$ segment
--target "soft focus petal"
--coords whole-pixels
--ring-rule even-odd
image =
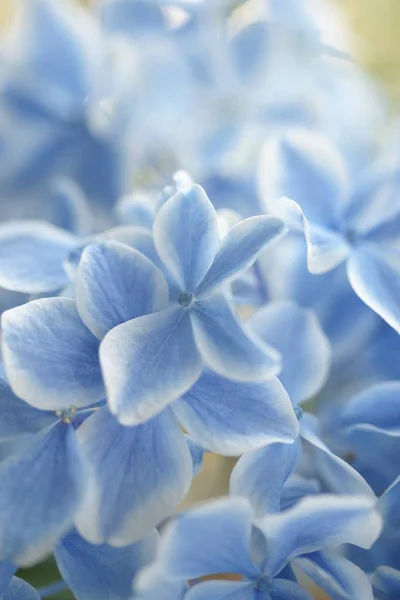
[[[166,202],[157,214],[154,225],[154,241],[160,257],[182,291],[193,292],[206,273],[219,247],[219,238],[217,217],[215,210],[203,189],[195,184],[188,192],[179,192]]]
[[[357,494],[375,497],[373,491],[365,480],[353,467],[329,450],[329,449],[316,434],[313,429],[314,420],[310,414],[304,414],[300,424],[304,453],[309,456],[318,477],[326,491],[339,494]]]
[[[400,412],[399,408],[400,394],[400,381],[387,382],[379,383],[368,388],[349,400],[343,408],[340,418],[340,427],[351,429],[368,425],[388,435],[400,436]]]
[[[27,433],[35,433],[53,423],[58,419],[54,412],[49,412],[36,409],[19,398],[14,394],[9,385],[5,375],[3,364],[0,362],[0,442],[8,440]]]
[[[204,278],[197,287],[196,295],[208,296],[212,290],[222,282],[233,277],[253,263],[261,251],[270,243],[279,239],[285,230],[283,221],[274,217],[266,216],[256,216],[244,220],[233,226],[221,242],[221,246]]]
[[[170,579],[193,579],[210,574],[227,573],[236,573],[241,574],[250,579],[257,578],[260,574],[259,570],[253,563],[250,556],[250,545],[252,512],[248,502],[240,498],[223,498],[185,513],[172,522],[166,532],[161,549],[160,561],[163,569]]]
[[[281,498],[281,510],[285,510],[295,505],[304,497],[318,494],[322,490],[319,481],[315,479],[310,479],[303,477],[296,473],[292,473],[286,482],[283,488]]]
[[[160,569],[158,563],[153,563],[152,565],[141,570],[137,578],[135,579],[133,588],[134,592],[133,596],[134,600],[152,600],[159,599],[166,600],[183,600],[188,589],[188,585],[186,581],[170,581]]]
[[[38,561],[50,551],[54,543],[71,528],[76,513],[83,499],[88,475],[86,465],[81,456],[73,427],[69,424],[59,423],[44,434],[38,434],[27,449],[9,457],[0,464],[0,479],[2,483],[0,490],[0,560],[12,560],[18,564],[27,565]]]
[[[61,288],[69,281],[63,268],[63,261],[77,243],[76,237],[47,223],[38,221],[16,221],[0,225],[0,286],[9,290],[30,293],[43,293]]]
[[[398,255],[385,254],[376,247],[364,245],[352,252],[348,265],[348,274],[350,282],[354,290],[365,303],[399,333],[400,329],[400,263]]]
[[[350,246],[341,234],[337,231],[315,225],[303,218],[303,224],[307,247],[307,264],[309,271],[313,274],[323,274],[333,269],[339,265],[349,256],[350,250]]]
[[[387,566],[381,566],[374,572],[372,579],[372,583],[376,600],[396,600],[400,594],[400,571]]]
[[[191,588],[185,597],[185,600],[256,600],[256,591],[252,582],[213,581],[207,581],[202,583],[198,584]]]
[[[335,548],[345,543],[350,543],[365,548],[370,548],[379,535],[382,527],[382,520],[375,507],[375,503],[371,498],[360,496],[337,496],[325,494],[307,498],[301,501],[293,508],[279,514],[269,515],[257,524],[266,537],[268,551],[264,570],[271,575],[277,574],[290,561],[297,556],[323,549]]]
[[[141,253],[123,244],[115,242],[105,242],[91,245],[84,250],[78,269],[76,284],[76,297],[79,314],[86,325],[95,336],[102,339],[108,331],[120,324],[135,318],[161,310],[167,306],[169,293],[167,285],[160,271]]]
[[[17,569],[17,567],[11,563],[7,562],[0,562],[0,593],[1,595],[6,591],[13,576]]]
[[[239,459],[232,472],[230,480],[230,494],[244,496],[250,501],[255,515],[260,518],[267,514],[280,511],[281,503],[282,488],[295,467],[299,454],[299,443],[289,444],[276,443],[246,454]]]
[[[379,501],[379,507],[385,522],[393,532],[393,529],[400,530],[400,513],[399,509],[400,503],[400,476],[398,476],[380,498]]]
[[[201,472],[203,465],[205,450],[202,446],[198,445],[189,435],[184,435],[192,458],[193,472],[193,477],[195,477]]]
[[[223,376],[233,380],[245,382],[252,381],[263,381],[277,374],[280,368],[280,358],[277,352],[262,342],[240,322],[233,309],[225,298],[221,295],[216,295],[208,299],[194,302],[191,314],[196,343],[205,363],[214,371]]]
[[[83,193],[74,180],[62,177],[58,177],[50,184],[50,200],[52,204],[53,216],[52,222],[62,229],[72,232],[77,236],[83,236],[89,234],[92,226],[92,221],[89,206]]]
[[[178,307],[134,319],[115,328],[106,335],[100,347],[100,356],[110,409],[123,425],[135,425],[149,419],[190,388],[200,375],[202,367],[202,361],[194,341],[192,327],[188,310]]]
[[[125,600],[130,597],[133,579],[141,568],[145,566],[154,559],[158,538],[157,532],[153,531],[137,543],[121,548],[114,548],[107,545],[92,545],[86,541],[74,531],[58,543],[55,548],[54,553],[60,573],[78,600]]]
[[[13,577],[9,586],[2,597],[2,600],[40,600],[39,593],[29,584],[25,581],[17,577]]]
[[[313,312],[299,307],[291,302],[279,302],[269,304],[255,314],[248,322],[251,330],[265,342],[277,350],[282,358],[282,370],[278,375],[294,405],[310,398],[319,392],[328,377],[330,366],[331,352],[329,342],[322,330]]]
[[[260,383],[242,383],[229,380],[206,369],[199,379],[183,397],[172,406],[182,424],[192,437],[205,448],[218,454],[235,456],[273,442],[291,442],[298,434],[298,423],[289,399],[283,387],[276,378]]]
[[[268,212],[279,215],[279,197],[289,197],[298,203],[310,221],[317,224],[329,225],[335,223],[340,203],[345,195],[347,187],[347,174],[342,159],[326,138],[315,132],[298,129],[294,129],[277,138],[273,138],[265,145],[261,155],[259,172],[262,197]]]
[[[271,600],[312,600],[310,593],[295,582],[287,580],[281,579],[274,579],[272,585],[273,587],[269,593]]]
[[[77,433],[84,452],[94,469],[95,482],[78,517],[77,525],[81,533],[93,543],[107,542],[116,546],[133,543],[174,511],[175,507],[184,497],[191,483],[193,474],[192,460],[186,440],[175,417],[168,409],[146,423],[135,427],[124,427],[108,412],[107,408],[102,408],[84,422]]]
[[[297,559],[295,563],[312,581],[327,593],[331,600],[373,600],[372,588],[367,575],[357,566],[343,557],[330,555],[322,552],[317,552]]]
[[[77,312],[74,301],[66,298],[49,298],[34,301],[6,312],[2,316],[2,345],[5,368],[11,386],[16,394],[37,408],[58,410],[72,406],[85,406],[103,399],[105,395],[98,356],[99,342],[83,324]]]

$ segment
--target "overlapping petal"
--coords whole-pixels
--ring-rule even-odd
[[[48,431],[37,435],[28,447],[5,459],[0,465],[0,479],[2,483],[0,490],[0,559],[12,561],[24,565],[36,562],[50,551],[56,541],[71,528],[75,516],[85,495],[88,478],[87,466],[80,453],[74,430],[71,424],[60,422]]]
[[[107,545],[93,545],[82,538],[76,531],[72,531],[56,545],[54,553],[60,573],[78,600],[108,600],[112,598],[116,600],[124,600],[130,597],[133,579],[140,570],[154,559],[158,538],[157,532],[153,531],[137,543],[120,548],[114,548]]]
[[[135,427],[124,427],[108,412],[107,408],[102,408],[83,423],[78,433],[83,452],[88,458],[94,470],[95,480],[77,519],[77,525],[80,531],[87,539],[96,544],[107,542],[115,546],[122,546],[136,541],[173,512],[176,506],[184,497],[191,483],[193,475],[192,461],[187,442],[174,415],[168,409],[146,423]]]
[[[68,279],[63,267],[63,261],[71,250],[76,246],[77,240],[73,235],[48,223],[37,221],[16,221],[3,224],[0,228],[0,286],[8,290],[29,293],[42,293],[60,289],[67,283]]]
[[[65,298],[49,298],[34,301],[6,312],[2,316],[2,345],[5,368],[11,387],[17,395],[37,408],[52,410],[64,409],[73,406],[84,406],[102,400],[105,396],[98,354],[99,342],[82,323],[73,300]]]
[[[300,205],[305,214],[307,219],[316,224],[329,226],[336,222],[340,203],[344,197],[348,186],[346,169],[340,156],[327,139],[317,133],[301,129],[292,129],[291,131],[269,141],[265,146],[261,155],[260,168],[261,190],[263,194],[263,199],[269,212],[280,215],[279,208],[279,198],[284,197],[291,198]]]
[[[353,289],[364,302],[398,332],[400,332],[400,305],[398,301],[400,293],[400,256],[396,254],[391,254],[371,245],[363,245],[352,252],[348,264],[348,276]]]
[[[240,322],[229,302],[219,293],[207,299],[195,302],[191,314],[195,340],[204,361],[212,370],[223,376],[233,380],[245,382],[265,380],[277,374],[281,366],[279,354],[274,350],[262,342]]]
[[[330,345],[313,312],[299,307],[290,302],[276,302],[268,305],[257,312],[248,322],[251,330],[265,342],[277,350],[282,358],[282,368],[279,377],[294,404],[304,401],[317,394],[324,384],[329,374],[331,355]]]
[[[203,189],[199,185],[195,185],[185,192],[178,192],[164,204],[158,213],[154,223],[154,242],[161,259],[182,291],[193,292],[206,273],[219,247],[219,237],[217,217],[215,210]]]
[[[11,389],[6,378],[3,364],[0,362],[0,442],[8,440],[27,433],[35,433],[55,422],[58,418],[55,413],[36,409],[16,396]]]
[[[116,327],[107,334],[100,347],[100,358],[111,411],[123,425],[135,425],[145,421],[159,412],[170,403],[188,390],[199,377],[203,364],[195,343],[189,313],[186,309],[178,306],[161,312],[136,318]]]
[[[265,447],[249,453],[241,457],[233,469],[230,480],[230,494],[246,497],[251,503],[255,516],[260,518],[269,513],[279,512],[281,508],[281,497],[284,484],[295,468],[299,456],[300,448],[297,442],[293,444],[284,444],[278,443],[266,445]]]
[[[2,600],[40,600],[39,594],[32,586],[22,579],[17,577],[13,577],[8,588],[2,597]]]
[[[295,563],[313,581],[328,594],[331,600],[373,600],[373,595],[371,585],[367,576],[360,568],[348,560],[340,556],[333,556],[323,552],[317,552],[297,558]]]
[[[283,387],[276,378],[260,383],[244,383],[228,380],[205,368],[199,379],[181,399],[174,403],[173,408],[182,424],[194,439],[205,448],[219,454],[236,456],[269,443],[276,442],[290,443],[298,434],[298,423],[289,399]]]
[[[152,262],[139,252],[123,244],[115,242],[105,242],[88,246],[84,251],[78,269],[76,284],[76,297],[79,314],[86,325],[95,336],[101,339],[114,327],[132,319],[164,309],[168,304],[168,287],[160,271],[154,266]]]
[[[257,578],[260,574],[259,569],[253,563],[250,556],[250,541],[252,522],[252,516],[250,504],[242,498],[224,498],[184,514],[170,525],[165,535],[160,557],[160,565],[171,580],[192,579],[211,574],[226,573],[236,573],[241,574],[250,579]]]
[[[313,274],[323,274],[335,268],[343,262],[349,256],[351,248],[349,244],[339,231],[330,229],[313,224],[303,217],[303,224],[307,247],[307,264],[309,271]]]
[[[271,600],[312,600],[310,593],[295,582],[283,579],[274,579],[270,593]]]
[[[185,600],[255,600],[256,594],[253,583],[244,581],[243,582],[221,581],[206,581],[191,588],[185,597]]]
[[[373,575],[372,580],[374,595],[377,600],[393,600],[398,597],[400,590],[400,571],[387,566],[382,566],[377,569]]]
[[[359,428],[372,429],[378,430],[387,435],[400,436],[400,413],[399,409],[400,387],[400,383],[396,381],[379,383],[368,388],[352,398],[347,402],[342,411],[340,418],[340,426],[350,430]]]
[[[276,575],[289,562],[297,556],[310,553],[322,549],[335,548],[347,542],[365,548],[370,548],[381,532],[382,520],[375,506],[375,502],[370,498],[361,496],[337,496],[326,494],[304,499],[293,508],[278,514],[267,515],[258,525],[265,535],[267,542],[267,556],[264,564],[266,572],[271,575]]]
[[[230,229],[222,241],[219,249],[210,267],[196,290],[196,295],[202,297],[208,296],[219,284],[233,277],[253,263],[261,251],[270,243],[279,239],[285,231],[284,224],[282,220],[269,216],[256,216],[241,221]]]

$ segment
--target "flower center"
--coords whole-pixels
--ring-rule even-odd
[[[72,406],[70,408],[56,411],[56,415],[62,422],[67,423],[71,423],[73,419],[76,414],[76,407]]]
[[[186,308],[190,307],[193,302],[194,298],[193,294],[189,292],[183,292],[179,295],[178,300],[178,304]]]
[[[272,584],[272,580],[270,577],[264,576],[259,580],[257,581],[256,586],[257,591],[264,593],[266,593],[270,592],[273,586]]]

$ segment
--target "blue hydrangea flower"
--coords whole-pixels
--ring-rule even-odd
[[[281,221],[269,217],[255,217],[240,222],[220,241],[215,210],[202,189],[196,185],[187,192],[179,192],[167,201],[157,214],[153,229],[154,243],[164,268],[169,274],[170,290],[159,271],[146,264],[139,273],[138,258],[121,247],[92,245],[84,253],[78,270],[76,293],[78,309],[85,324],[102,341],[100,356],[110,409],[124,425],[133,425],[146,420],[188,390],[199,377],[205,363],[220,375],[242,382],[263,381],[274,375],[279,368],[278,355],[241,325],[223,291],[224,285],[253,262],[265,245],[283,233]],[[147,293],[147,307],[139,313],[135,301],[146,302]],[[151,277],[146,285],[143,279]]]
[[[159,573],[172,582],[190,581],[194,583],[185,596],[185,600],[222,600],[226,598],[276,600],[308,600],[312,597],[297,583],[291,564],[305,572],[330,592],[337,591],[333,598],[372,599],[372,591],[368,579],[363,572],[350,562],[333,554],[332,550],[348,542],[363,547],[370,547],[380,533],[381,520],[372,500],[361,497],[338,497],[327,495],[304,500],[295,507],[282,513],[267,516],[254,522],[250,506],[245,499],[232,498],[219,500],[182,515],[170,525],[164,536],[156,565]],[[196,582],[200,577],[233,573],[240,575],[241,581],[216,581]],[[147,598],[145,584],[139,579],[139,598]]]
[[[301,207],[307,244],[309,270],[313,273],[324,273],[333,269],[347,260],[347,275],[354,290],[363,301],[398,331],[400,327],[399,309],[397,299],[399,288],[398,253],[399,239],[397,224],[400,212],[397,197],[399,174],[397,169],[390,166],[386,168],[381,166],[369,171],[350,189],[345,167],[340,158],[324,139],[307,132],[293,132],[280,140],[273,142],[265,156],[270,171],[274,172],[273,184],[277,199],[281,196],[286,196],[296,202],[289,203],[281,200],[282,209],[292,221],[294,227],[301,227],[296,209],[296,203]]]

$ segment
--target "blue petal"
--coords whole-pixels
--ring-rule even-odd
[[[293,508],[279,514],[269,515],[257,524],[266,537],[267,555],[264,567],[266,573],[273,576],[280,572],[285,565],[297,556],[323,549],[335,548],[345,543],[350,543],[365,548],[370,548],[381,532],[382,520],[375,506],[375,502],[370,498],[361,496],[337,496],[326,494],[307,498],[301,501]]]
[[[310,593],[295,582],[283,579],[274,579],[272,583],[272,588],[269,593],[271,600],[312,600]]]
[[[330,367],[331,353],[329,342],[322,330],[313,312],[299,307],[292,302],[276,302],[268,305],[256,313],[248,322],[250,329],[266,343],[270,345],[280,353],[282,358],[282,370],[279,374],[279,378],[295,405],[310,398],[319,392],[328,377]]]
[[[144,35],[159,35],[163,32],[165,25],[165,17],[160,7],[155,4],[150,4],[141,0],[103,0],[100,4],[99,9],[101,21],[103,26],[107,32],[132,36],[134,40]]]
[[[231,494],[247,497],[257,517],[262,517],[268,513],[279,512],[281,507],[281,497],[284,484],[295,468],[299,455],[299,443],[289,444],[276,443],[246,454],[239,459],[232,472],[230,480],[230,490]]]
[[[307,247],[307,265],[311,274],[322,274],[332,270],[342,263],[349,255],[351,250],[350,246],[341,233],[337,231],[315,225],[303,218],[303,224]]]
[[[95,336],[101,339],[114,327],[137,317],[161,310],[168,305],[169,289],[160,271],[154,266],[152,262],[139,252],[123,244],[116,242],[104,242],[97,244],[92,244],[85,249],[79,264],[76,282],[76,297],[79,314],[86,325]]]
[[[136,425],[152,417],[190,388],[200,375],[202,368],[202,361],[194,341],[189,311],[178,306],[161,312],[137,318],[116,327],[107,334],[100,346],[100,358],[107,390],[110,410],[123,425]]]
[[[399,409],[400,387],[400,381],[387,382],[379,383],[368,388],[349,400],[345,405],[340,416],[340,426],[344,428],[354,429],[359,427],[370,426],[376,430],[380,430],[383,434],[396,436],[400,436],[400,413]]]
[[[154,263],[158,267],[163,267],[162,263],[155,248],[152,232],[142,227],[124,226],[120,226],[108,230],[104,232],[95,239],[99,242],[102,241],[113,241],[125,244],[138,251]]]
[[[2,597],[2,600],[40,600],[39,593],[29,584],[25,581],[17,577],[13,577],[9,586]]]
[[[3,339],[2,344],[5,369],[12,388],[16,394],[37,408],[55,410],[77,406],[85,406],[103,399],[105,395],[98,356],[99,342],[84,325],[79,317],[74,301],[66,298],[49,298],[34,301],[20,307],[5,312],[2,316]]]
[[[35,433],[55,422],[58,418],[54,412],[47,412],[34,408],[16,396],[11,389],[5,375],[3,364],[0,362],[0,442],[8,440],[27,433]]]
[[[185,600],[256,600],[256,591],[252,582],[215,581],[207,581],[196,585],[191,588],[185,597]]]
[[[280,216],[280,203],[279,198],[286,197],[290,198],[299,204],[309,221],[315,224],[330,226],[336,224],[338,210],[341,201],[345,196],[347,188],[347,174],[341,158],[326,138],[315,132],[298,129],[294,129],[288,133],[267,143],[263,150],[260,166],[261,188],[267,211]]]
[[[309,455],[309,462],[313,467],[319,480],[321,481],[326,491],[339,494],[357,494],[375,497],[373,491],[364,479],[353,467],[330,451],[328,447],[323,443],[313,430],[314,419],[308,414],[304,414],[300,424],[302,442],[305,455]]]
[[[78,600],[96,600],[125,599],[131,597],[132,583],[138,571],[154,559],[159,535],[154,531],[138,542],[123,548],[114,548],[107,545],[91,545],[74,531],[57,544],[54,553],[60,573]]]
[[[226,573],[236,573],[244,575],[247,579],[257,579],[260,575],[259,569],[253,564],[250,554],[250,543],[252,523],[252,515],[249,503],[242,498],[223,498],[185,513],[169,525],[164,537],[159,559],[164,571],[170,580],[193,579],[211,574]]]
[[[59,422],[46,433],[38,434],[27,449],[9,457],[0,464],[0,477],[2,484],[0,491],[0,560],[10,560],[23,565],[31,564],[38,561],[49,552],[56,541],[70,529],[84,496],[88,474],[86,464],[80,454],[74,428],[69,424]]]
[[[400,476],[398,476],[380,498],[379,501],[379,506],[385,522],[389,526],[392,532],[395,529],[400,530],[400,513],[399,509],[400,503]]]
[[[283,488],[281,498],[281,510],[285,510],[295,505],[304,497],[318,494],[322,490],[318,480],[305,478],[296,473],[293,473],[287,480]]]
[[[259,216],[246,219],[233,226],[222,240],[220,248],[205,276],[196,289],[196,295],[202,297],[209,295],[213,289],[226,280],[232,278],[240,272],[248,267],[254,262],[261,251],[270,243],[279,239],[285,231],[284,223],[278,218],[267,216]]]
[[[91,231],[92,225],[90,210],[85,197],[82,191],[73,179],[58,177],[50,185],[50,200],[52,205],[53,217],[51,220],[54,224],[63,229],[71,232],[78,236],[82,236],[86,235]]]
[[[154,241],[161,259],[182,291],[193,292],[206,273],[219,247],[219,236],[216,212],[201,186],[195,185],[187,192],[179,192],[167,201],[157,214],[154,225]]]
[[[185,436],[192,459],[193,469],[193,477],[195,477],[201,472],[203,465],[205,451],[204,448],[197,444],[189,435],[185,435]]]
[[[144,228],[151,230],[153,225],[154,217],[154,212],[152,204],[152,198],[145,195],[138,194],[140,195],[133,195],[125,196],[119,200],[116,206],[115,211],[121,224]]]
[[[233,380],[245,382],[252,381],[263,381],[277,374],[280,368],[280,358],[277,352],[262,342],[240,322],[229,302],[221,295],[215,295],[206,300],[196,301],[191,312],[194,333],[197,345],[204,361],[212,370],[223,376]]]
[[[17,221],[4,224],[0,227],[0,286],[9,290],[28,293],[42,293],[59,289],[68,283],[68,279],[63,267],[63,261],[77,243],[76,238],[70,234],[47,223],[38,221]]]
[[[0,598],[7,589],[12,578],[17,569],[16,565],[6,562],[0,562]]]
[[[384,253],[377,247],[363,245],[352,252],[348,265],[348,276],[353,289],[363,301],[400,334],[400,305],[398,300],[400,296],[400,269],[399,258],[397,254]]]
[[[106,408],[102,408],[83,423],[78,432],[80,443],[94,470],[95,482],[76,521],[80,532],[93,543],[107,542],[116,546],[133,543],[171,514],[188,490],[193,476],[192,460],[186,440],[175,417],[168,409],[146,423],[135,427],[124,427],[111,415]]]
[[[276,378],[260,383],[241,383],[226,379],[206,369],[199,379],[183,397],[172,406],[185,429],[200,445],[217,454],[236,456],[269,443],[276,442],[290,443],[298,434],[298,422],[284,388]]]
[[[321,551],[298,558],[295,563],[310,579],[326,592],[331,600],[373,600],[372,588],[367,575],[357,566],[345,558],[338,556],[331,556]]]
[[[381,566],[374,572],[372,579],[372,583],[376,600],[396,600],[400,594],[400,571],[387,566]]]
[[[170,581],[165,574],[161,570],[157,562],[149,567],[142,569],[134,583],[134,600],[153,600],[157,599],[168,600],[184,600],[186,593],[188,589],[188,585],[186,581]]]

